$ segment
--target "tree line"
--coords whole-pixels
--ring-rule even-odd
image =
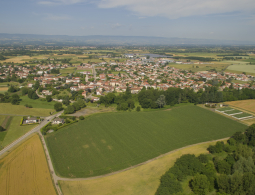
[[[216,103],[228,101],[244,100],[249,99],[255,99],[255,90],[247,88],[239,89],[235,89],[230,86],[229,88],[225,88],[223,91],[219,91],[217,87],[206,87],[205,90],[201,89],[197,92],[192,89],[187,88],[183,89],[177,88],[169,88],[165,91],[151,88],[145,89],[144,87],[138,94],[138,100],[142,108],[161,108],[157,102],[161,95],[164,95],[165,99],[165,104],[173,106],[176,104],[185,103],[192,103],[196,104],[207,103]]]
[[[160,178],[160,185],[157,190],[156,195],[166,195],[177,194],[181,195],[184,194],[182,186],[183,182],[187,180],[190,175],[189,185],[194,194],[205,195],[212,191],[216,191],[218,195],[253,195],[255,191],[255,167],[254,163],[255,157],[255,124],[254,124],[248,127],[244,133],[240,132],[236,132],[226,143],[222,142],[218,142],[214,145],[209,146],[208,150],[211,154],[202,154],[197,157],[192,154],[186,154],[177,159],[173,167],[172,167]]]

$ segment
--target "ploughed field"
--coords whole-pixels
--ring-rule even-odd
[[[197,143],[228,137],[237,131],[244,131],[247,126],[228,118],[208,110],[191,105],[175,107],[170,110],[146,112],[123,112],[99,114],[89,117],[84,120],[61,129],[54,133],[47,135],[46,139],[55,169],[56,173],[63,177],[70,177],[74,178],[89,177],[106,174],[133,166],[178,148]]]

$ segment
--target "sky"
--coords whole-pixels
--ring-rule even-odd
[[[233,40],[244,41],[255,41],[255,0],[0,0],[0,33],[21,34],[60,35],[84,36],[89,35],[110,35],[133,36],[146,36],[169,37],[204,39]]]

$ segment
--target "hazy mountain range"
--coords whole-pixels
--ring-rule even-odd
[[[48,44],[57,45],[77,46],[88,45],[92,45],[90,46],[97,45],[128,45],[132,46],[137,45],[194,45],[255,45],[255,42],[244,41],[226,40],[201,39],[180,38],[172,37],[174,38],[158,37],[136,36],[106,36],[102,35],[80,36],[54,35],[46,35],[24,34],[12,34],[0,33],[0,44],[4,44],[7,45],[12,44],[35,45],[50,45]]]

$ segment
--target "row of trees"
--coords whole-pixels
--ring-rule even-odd
[[[165,91],[160,90],[151,88],[147,89],[143,88],[138,94],[138,100],[142,108],[159,108],[164,105],[158,102],[162,102],[164,96],[165,98],[165,104],[173,106],[173,105],[181,103],[186,103],[188,102],[196,104],[201,103],[212,102],[216,103],[228,101],[232,101],[250,99],[255,99],[255,90],[246,88],[240,89],[226,88],[222,91],[218,91],[218,87],[208,87],[203,91],[202,89],[197,92],[192,89],[184,88],[186,89],[174,88],[169,88]]]
[[[233,135],[226,143],[222,142],[218,142],[213,146],[209,146],[208,150],[212,154],[202,154],[197,157],[191,154],[184,155],[177,159],[173,167],[172,167],[160,178],[160,185],[155,195],[183,194],[182,184],[188,180],[190,187],[195,194],[204,195],[214,190],[216,190],[219,195],[239,195],[243,194],[250,195],[254,194],[255,188],[255,167],[254,163],[255,157],[255,150],[254,146],[255,134],[255,125],[251,125],[244,133],[238,132]],[[192,179],[188,179],[188,175],[192,177]]]
[[[7,93],[3,94],[0,94],[0,103],[10,103],[14,105],[18,105],[21,100],[20,99],[19,95],[15,94],[11,95],[11,96]]]

